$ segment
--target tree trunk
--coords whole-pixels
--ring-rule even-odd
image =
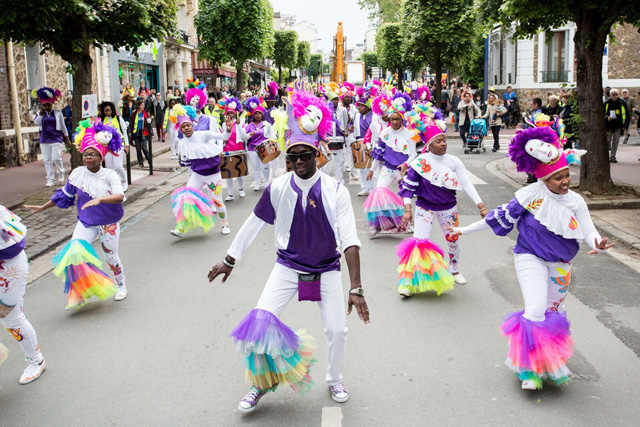
[[[594,194],[603,194],[615,188],[610,172],[609,154],[605,137],[606,131],[604,109],[602,98],[603,83],[602,78],[602,59],[607,36],[612,26],[604,27],[600,11],[587,10],[578,15],[576,20],[577,28],[574,39],[577,63],[577,80],[579,108],[579,113],[583,120],[579,133],[580,148],[586,149],[588,153],[581,159],[582,164],[580,174],[580,190],[590,192]]]
[[[281,65],[278,65],[278,86],[281,87],[282,85],[282,69]]]
[[[438,53],[435,56],[434,68],[435,72],[435,84],[436,82],[435,97],[436,101],[435,104],[436,108],[440,108],[441,103],[442,79],[442,59]],[[447,114],[444,110],[442,114]]]
[[[237,91],[241,93],[242,92],[244,91],[244,68],[243,70],[244,63],[237,62],[239,63],[236,67],[236,69]]]
[[[400,68],[399,67],[396,71],[397,75],[398,91],[403,92],[404,92],[402,77],[403,77],[403,70]]]
[[[75,56],[73,61],[71,61],[74,71],[73,78],[72,117],[72,133],[74,133],[77,126],[82,119],[82,95],[87,95],[91,94],[92,80],[92,65],[93,61],[90,55],[90,45],[86,44],[82,53]],[[73,169],[83,165],[82,156],[80,152],[73,143],[73,136],[69,135],[72,143],[70,151],[71,157],[71,165]]]

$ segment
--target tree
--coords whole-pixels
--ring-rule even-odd
[[[580,175],[580,189],[596,194],[602,194],[615,189],[611,176],[607,144],[605,140],[605,132],[604,109],[602,101],[602,59],[607,39],[614,25],[627,23],[636,26],[640,26],[640,0],[482,0],[480,7],[484,18],[491,22],[501,22],[504,28],[511,28],[513,22],[517,22],[514,29],[514,37],[532,37],[542,31],[550,33],[552,29],[560,27],[569,22],[574,22],[577,28],[574,38],[576,62],[576,79],[580,109],[580,115],[584,121],[579,133],[581,147],[589,152],[583,157]]]
[[[373,67],[378,67],[378,57],[377,53],[373,52],[365,52],[357,59],[364,62],[365,62],[365,72],[366,76],[371,76]]]
[[[447,62],[454,63],[465,55],[473,44],[472,42],[477,32],[473,23],[473,17],[469,17],[468,1],[463,0],[406,0],[403,9],[402,34],[405,41],[404,49],[407,65],[414,69],[422,62],[432,66],[436,76],[436,105],[440,103],[442,86],[442,69]]]
[[[217,64],[232,62],[236,69],[237,91],[244,91],[244,65],[248,60],[256,58],[260,59],[270,55],[274,47],[273,14],[273,8],[268,0],[257,0],[247,3],[240,0],[203,0],[200,4],[200,8],[194,20],[198,35],[202,41],[199,51],[199,56]]]
[[[376,41],[378,52],[378,58],[380,66],[398,75],[398,89],[403,91],[402,80],[402,75],[405,68],[405,62],[403,54],[403,47],[404,41],[402,35],[402,25],[399,23],[386,23],[380,27],[376,35]]]
[[[275,43],[272,58],[278,69],[278,84],[282,86],[282,68],[295,69],[297,62],[297,40],[298,34],[294,31],[277,31],[274,33]]]
[[[369,11],[368,19],[375,23],[387,23],[400,21],[402,15],[401,13],[403,0],[358,0],[358,4],[360,8]]]
[[[0,0],[0,40],[9,40],[19,43],[40,43],[44,51],[53,51],[70,64],[69,68],[73,75],[73,129],[81,119],[82,107],[82,95],[91,94],[92,78],[92,67],[91,48],[95,46],[110,45],[115,49],[123,47],[136,53],[140,45],[170,36],[174,32],[177,9],[173,0],[131,0],[124,2],[108,2],[101,0],[33,0],[26,4],[18,4],[14,1]],[[73,168],[82,165],[82,158],[77,149],[71,147],[71,160]]]
[[[322,54],[312,54],[310,57],[309,71],[308,74],[311,79],[315,81],[322,72]]]
[[[301,41],[297,43],[297,57],[296,62],[297,68],[302,69],[307,69],[310,63],[310,47],[309,42],[305,41]]]

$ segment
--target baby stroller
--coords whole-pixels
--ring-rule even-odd
[[[477,118],[472,120],[470,124],[470,128],[468,133],[466,143],[464,147],[464,153],[467,154],[475,149],[477,154],[482,150],[486,152],[483,139],[487,134],[487,127],[485,119],[481,118]]]

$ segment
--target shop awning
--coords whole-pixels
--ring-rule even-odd
[[[197,53],[194,52],[192,59],[193,65],[193,72],[195,76],[202,75],[218,75],[227,77],[232,78],[236,77],[236,71],[231,67],[226,66],[216,67],[212,67],[212,64],[207,60],[199,58]]]

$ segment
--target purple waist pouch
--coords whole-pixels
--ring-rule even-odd
[[[298,301],[321,301],[321,274],[298,274]]]

